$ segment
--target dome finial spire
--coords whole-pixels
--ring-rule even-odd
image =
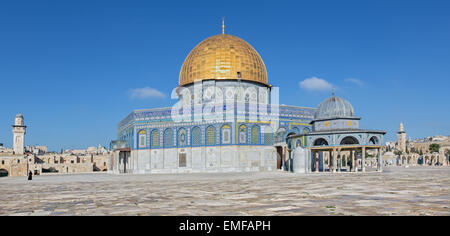
[[[225,34],[225,25],[224,21],[225,17],[222,17],[222,34]]]
[[[332,91],[332,96],[335,96],[335,88],[333,86]]]

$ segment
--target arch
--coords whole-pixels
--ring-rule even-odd
[[[379,141],[378,137],[374,136],[372,136],[369,140],[369,145],[379,145]]]
[[[291,130],[296,134],[300,134],[300,129],[297,127],[295,127]]]
[[[244,92],[244,98],[246,103],[256,103],[257,101],[258,96],[257,95],[257,91],[255,87],[248,87]]]
[[[286,138],[283,136],[286,134],[287,130],[285,127],[282,127],[278,128],[278,129],[275,134],[275,138],[276,142],[281,142],[285,141],[282,139]]]
[[[174,145],[174,137],[173,130],[170,128],[169,128],[165,130],[164,133],[163,139],[164,147],[173,147]]]
[[[302,145],[301,139],[296,139],[295,146],[296,147],[301,147]]]
[[[138,133],[138,148],[143,148],[147,146],[147,133],[145,129],[141,129]]]
[[[9,176],[9,172],[5,169],[0,169],[0,177],[5,177]]]
[[[288,150],[290,150],[294,149],[293,146],[293,144],[294,140],[292,139],[287,139],[286,141]]]
[[[264,143],[267,145],[272,145],[273,143],[273,134],[271,133],[264,133]]]
[[[246,144],[247,142],[247,126],[243,124],[239,126],[239,143],[242,144]]]
[[[327,146],[329,145],[327,141],[328,140],[326,140],[323,138],[318,138],[316,139],[315,139],[313,143],[315,147],[316,146]]]
[[[228,125],[223,125],[221,128],[221,143],[224,144],[230,144],[231,142],[231,127]]]
[[[214,145],[215,143],[215,130],[214,126],[211,126],[207,127],[206,132],[206,136],[205,134],[206,138],[205,141],[206,145]]]
[[[417,158],[417,163],[415,164],[423,165],[424,163],[424,157],[421,156]]]
[[[179,147],[183,147],[187,145],[186,130],[185,128],[180,128],[179,130],[178,128],[177,141],[177,146]]]
[[[285,138],[289,138],[287,137],[295,135],[297,134],[294,132],[291,132],[287,133],[287,134]]]
[[[359,144],[359,143],[358,139],[352,136],[347,136],[345,137],[341,140],[340,145],[352,145]]]
[[[158,129],[154,129],[153,131],[152,129],[151,136],[151,146],[152,148],[156,148],[159,147],[160,143],[159,135],[159,131]]]
[[[191,135],[191,145],[194,146],[201,146],[202,144],[202,136],[200,127],[196,126],[197,127],[192,128]]]
[[[254,125],[252,128],[251,133],[251,143],[254,144],[258,144],[260,143],[259,139],[260,141],[260,129],[258,125]]]

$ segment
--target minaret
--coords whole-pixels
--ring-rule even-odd
[[[400,127],[398,133],[398,140],[397,144],[398,146],[398,150],[405,154],[406,150],[406,132],[405,132],[403,123],[400,123]]]
[[[19,155],[23,155],[24,153],[24,138],[26,131],[26,127],[24,124],[24,119],[22,114],[17,114],[15,118],[15,121],[13,126],[13,144],[14,154]]]

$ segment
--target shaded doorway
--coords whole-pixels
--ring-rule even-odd
[[[8,171],[4,169],[0,169],[0,177],[5,177],[9,176],[9,172]]]
[[[127,173],[127,168],[131,152],[132,151],[126,150],[128,148],[121,150],[119,153],[119,172],[122,173]]]
[[[282,147],[280,146],[276,146],[277,154],[277,169],[282,169]]]

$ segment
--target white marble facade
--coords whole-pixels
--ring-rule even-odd
[[[194,147],[146,150],[132,150],[129,157],[122,156],[119,151],[114,152],[112,158],[113,172],[117,174],[122,173],[142,174],[151,173],[187,173],[210,172],[240,172],[263,171],[271,171],[276,169],[277,156],[275,148],[271,146],[218,146],[206,147]]]

